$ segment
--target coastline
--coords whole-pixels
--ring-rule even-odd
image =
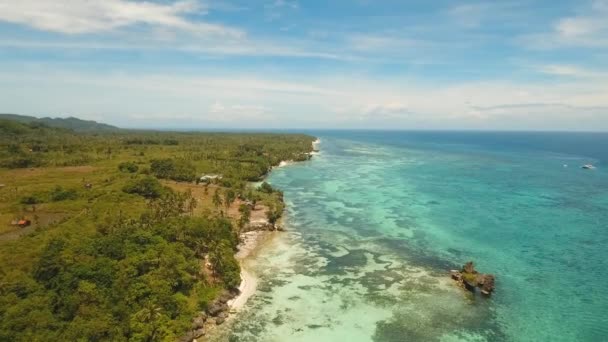
[[[241,283],[239,286],[239,294],[232,299],[227,303],[230,309],[230,314],[235,314],[244,307],[248,300],[255,294],[259,280],[252,270],[248,268],[248,261],[253,260],[258,252],[264,244],[268,242],[284,229],[282,227],[283,218],[281,218],[277,224],[277,231],[271,231],[255,230],[240,234],[241,242],[238,247],[238,251],[235,256],[241,268]],[[318,147],[321,142],[319,138],[312,142],[312,150],[309,154],[311,157],[318,154]],[[276,168],[286,167],[298,163],[294,161],[281,161]]]
[[[275,232],[265,231],[250,231],[240,235],[242,241],[235,256],[241,268],[241,283],[239,286],[239,294],[227,303],[230,309],[230,313],[235,313],[244,307],[250,297],[254,295],[256,291],[258,283],[258,277],[248,268],[248,261],[255,258],[255,256],[265,242],[277,234]]]
[[[231,319],[229,324],[218,329],[212,340],[274,341],[289,340],[305,341],[334,340],[397,340],[401,337],[424,340],[454,339],[489,340],[531,336],[550,337],[550,333],[536,330],[518,319],[534,319],[524,309],[540,317],[539,322],[551,324],[560,314],[545,313],[524,301],[517,305],[511,294],[524,293],[535,301],[544,300],[544,291],[530,291],[526,279],[501,276],[496,298],[492,299],[471,295],[450,278],[447,272],[459,260],[475,259],[501,275],[515,266],[513,257],[487,250],[485,243],[475,243],[467,253],[463,249],[470,237],[487,238],[482,231],[476,233],[477,223],[487,217],[483,211],[471,212],[476,218],[463,224],[467,231],[452,231],[450,226],[466,208],[474,206],[475,198],[461,199],[458,194],[486,174],[483,169],[470,174],[472,169],[477,170],[479,160],[474,156],[453,170],[453,164],[416,150],[406,154],[402,148],[387,145],[385,153],[372,158],[363,153],[341,158],[341,151],[357,148],[366,152],[373,149],[357,141],[348,144],[328,139],[323,141],[321,157],[316,157],[313,163],[275,171],[268,177],[274,187],[285,189],[288,208],[284,221],[288,230],[263,247],[243,269],[252,269],[259,280],[257,292],[247,300],[243,309]],[[530,198],[515,194],[507,199],[519,208],[530,204]],[[537,268],[526,269],[512,268],[519,276],[535,276],[526,271],[551,271],[542,265]],[[451,179],[455,187],[445,199],[441,179]],[[418,162],[431,164],[438,174],[417,171]],[[519,166],[528,164],[536,155],[513,156]],[[560,165],[551,155],[538,161],[544,165]],[[496,223],[501,228],[516,226],[517,220]],[[349,194],[349,198],[332,196],[336,188]],[[378,189],[378,180],[383,178],[395,180]],[[449,160],[452,152],[444,153],[439,147],[435,153]],[[549,306],[564,308],[556,296]],[[507,180],[495,191],[508,189],[511,183]],[[601,305],[588,304],[579,308],[601,309]],[[419,182],[427,192],[411,185],[412,180]],[[574,174],[571,179],[578,182],[579,171],[571,170]],[[565,328],[559,332],[564,336],[573,337]],[[542,226],[544,218],[530,219]],[[415,235],[422,229],[432,235]],[[557,219],[566,217],[553,210]],[[485,180],[496,181],[494,174]],[[570,279],[564,279],[563,284],[571,284]],[[554,172],[561,176],[562,169]]]
[[[221,325],[217,324],[208,325],[205,329],[205,335],[199,336],[199,340],[213,340],[222,334],[221,332],[229,328],[237,314],[243,310],[249,299],[255,295],[259,283],[259,279],[249,264],[255,260],[258,253],[264,249],[264,246],[268,244],[284,232],[283,223],[283,217],[282,216],[276,224],[276,230],[253,230],[241,233],[239,237],[241,241],[238,246],[238,250],[234,257],[239,262],[241,281],[237,293],[225,302],[227,308],[225,317]],[[312,151],[308,153],[311,158],[319,153],[317,148],[321,140],[317,138],[312,144]],[[299,162],[291,161],[282,161],[276,166],[271,169],[285,167]],[[197,341],[196,337],[193,341]],[[267,178],[269,174],[264,177]]]

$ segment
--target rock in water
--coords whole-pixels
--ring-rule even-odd
[[[484,275],[481,283],[480,282],[481,288],[481,293],[488,296],[493,292],[495,284],[495,279],[494,275],[489,274],[485,274],[487,275]]]
[[[491,274],[483,274],[475,270],[473,262],[469,261],[464,265],[460,271],[456,270],[450,270],[451,278],[453,279],[462,287],[472,292],[476,292],[476,288],[480,288],[480,292],[484,295],[489,296],[493,292],[495,285],[495,276]]]

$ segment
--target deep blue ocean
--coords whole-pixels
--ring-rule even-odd
[[[268,181],[284,191],[288,207],[286,222],[288,232],[271,242],[249,266],[261,278],[258,291],[235,322],[226,338],[236,341],[608,341],[608,133],[428,132],[322,131],[310,133],[320,138],[319,153],[310,161],[274,170]],[[453,285],[448,272],[468,261],[474,261],[479,271],[496,274],[498,288],[490,299],[470,295]],[[591,163],[598,168],[585,171],[579,166]]]

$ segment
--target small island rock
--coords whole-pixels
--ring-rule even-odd
[[[474,293],[478,287],[480,291],[483,295],[490,296],[495,287],[495,276],[491,274],[483,274],[475,270],[473,262],[469,261],[463,266],[461,270],[451,270],[450,272],[451,278],[455,280],[462,287]]]

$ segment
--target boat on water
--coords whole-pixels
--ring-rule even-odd
[[[591,169],[595,169],[595,166],[591,164],[586,164],[580,167],[583,169],[587,169],[589,170]]]

